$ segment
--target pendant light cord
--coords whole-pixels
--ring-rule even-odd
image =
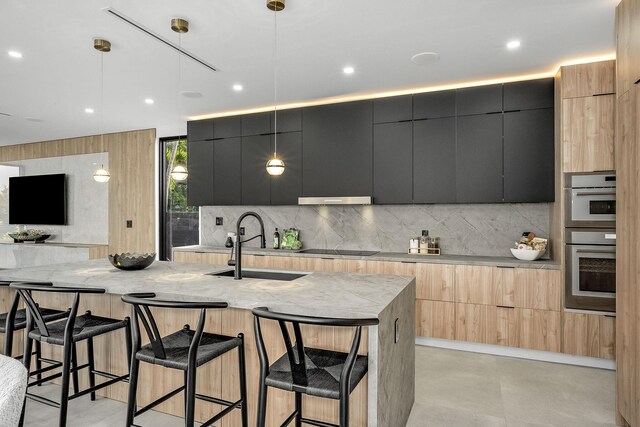
[[[277,8],[274,8],[274,59],[273,57],[274,63],[274,159],[277,158],[277,73],[278,69],[277,64]]]
[[[181,118],[180,116],[181,112],[180,103],[181,105],[180,98],[181,72],[181,34],[179,31],[178,36],[178,76],[176,96],[177,96],[177,101],[176,105],[178,108],[178,139],[177,144],[179,145],[181,138]]]
[[[104,52],[100,52],[100,57],[101,67],[100,78],[101,82],[100,91],[100,121],[99,125],[101,134],[101,169],[105,168],[104,167],[103,160],[104,151],[105,149],[103,140],[104,134],[104,129],[103,125],[104,117]]]

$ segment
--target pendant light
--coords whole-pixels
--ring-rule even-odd
[[[285,167],[284,161],[277,158],[277,12],[283,10],[285,6],[285,0],[267,0],[267,8],[274,12],[274,91],[274,149],[273,158],[269,160],[266,165],[266,169],[269,175],[276,176],[282,175],[284,173]]]
[[[173,18],[171,21],[171,29],[178,34],[178,76],[177,99],[176,105],[179,106],[180,102],[181,70],[181,34],[188,32],[189,21],[179,18]],[[176,181],[185,181],[188,177],[188,171],[186,165],[176,164],[171,171],[170,176]],[[180,144],[180,129],[181,119],[179,114],[178,127],[178,141],[175,143]]]
[[[104,110],[103,106],[104,90],[104,53],[110,52],[111,48],[111,44],[109,41],[102,39],[94,39],[94,49],[100,52],[101,69],[100,74],[101,87],[100,90],[100,130],[101,146],[104,151],[103,136],[104,138],[103,127]],[[110,174],[108,170],[104,168],[103,161],[103,152],[101,152],[101,166],[95,170],[93,174],[93,178],[96,182],[103,183],[109,182]]]

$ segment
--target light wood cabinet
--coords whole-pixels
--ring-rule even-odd
[[[569,354],[602,358],[607,359],[615,359],[615,317],[581,313],[565,312],[563,318],[563,352]]]
[[[502,280],[505,288],[512,289],[513,295],[513,306],[520,308],[559,311],[562,309],[562,275],[560,270],[510,268],[502,268]]]
[[[431,264],[421,263],[416,265],[416,269],[415,273],[416,279],[416,298],[419,299],[454,302],[455,266],[444,264]]]
[[[588,97],[595,95],[610,94],[615,94],[615,60],[604,61],[566,66],[562,68],[562,95],[563,99],[567,98]]]
[[[619,3],[616,12],[616,27],[617,31],[616,56],[617,61],[616,72],[617,96],[619,97],[626,93],[640,78],[640,3],[636,0],[624,0]]]
[[[455,265],[455,301],[461,303],[489,305],[512,305],[512,291],[509,287],[509,283],[505,289],[500,269],[492,267],[465,265]]]
[[[466,341],[546,351],[559,352],[561,348],[561,313],[556,311],[525,309],[497,306],[470,304],[456,304],[455,310],[456,314],[455,335],[456,339]]]
[[[416,299],[416,335],[418,336],[448,339],[452,340],[455,339],[455,327],[456,323],[455,310],[455,304],[451,302],[436,301]]]
[[[562,135],[563,157],[563,172],[584,172],[610,170],[615,170],[614,151],[614,124],[615,116],[614,112],[615,96],[610,95],[566,99],[562,100]]]
[[[633,85],[626,93],[622,94],[618,100],[617,135],[617,215],[616,226],[618,239],[616,245],[616,294],[617,390],[617,410],[629,425],[640,425],[640,405],[638,401],[640,394],[640,318],[640,293],[637,286],[640,281],[640,271],[637,267],[640,256],[638,241],[640,234],[640,225],[638,219],[638,213],[640,209],[640,198],[638,180],[640,169],[639,149],[640,143],[640,85]],[[640,7],[640,1],[633,1],[634,7]],[[640,19],[635,19],[634,24],[640,27]],[[629,0],[623,0],[622,5],[629,6]]]

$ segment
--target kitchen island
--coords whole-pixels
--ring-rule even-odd
[[[230,269],[225,266],[156,262],[146,269],[139,271],[120,271],[111,266],[107,260],[95,260],[68,264],[62,264],[1,271],[0,280],[48,281],[58,286],[83,286],[105,288],[108,294],[82,297],[82,309],[90,309],[94,314],[119,318],[129,315],[130,308],[120,301],[120,295],[132,292],[154,292],[161,298],[183,300],[227,301],[229,309],[208,311],[206,331],[234,335],[244,332],[247,357],[247,379],[250,418],[255,420],[259,365],[256,351],[251,308],[265,305],[274,311],[330,317],[377,317],[380,322],[378,326],[367,328],[359,352],[369,356],[369,371],[367,376],[351,395],[351,426],[388,426],[405,425],[414,400],[415,278],[410,277],[347,273],[314,272],[292,281],[249,279],[237,281],[230,277],[216,277],[208,274]],[[198,370],[198,392],[232,400],[238,396],[236,355],[228,354]],[[182,373],[143,364],[138,389],[138,404],[142,405],[181,385]],[[95,344],[98,368],[118,372],[127,371],[124,338],[110,333]],[[305,341],[309,346],[348,351],[353,335],[353,329],[318,327],[304,327]],[[270,389],[267,416],[268,425],[280,425],[293,409],[293,394]],[[156,310],[155,314],[164,336],[188,324],[196,324],[197,312],[177,310]],[[306,397],[303,404],[306,416],[329,422],[337,422],[337,401]],[[264,334],[271,361],[285,353],[277,322],[265,323]],[[59,296],[35,295],[41,305],[53,308],[67,308],[71,302]],[[105,389],[105,397],[126,401],[127,391],[123,383]],[[196,411],[197,419],[206,419],[220,409],[214,405],[197,402]],[[182,399],[175,398],[157,408],[166,412],[182,416]],[[239,413],[223,418],[222,426],[240,426]],[[6,305],[10,299],[7,295],[0,295],[0,303]],[[84,358],[84,349],[79,347],[80,359]]]

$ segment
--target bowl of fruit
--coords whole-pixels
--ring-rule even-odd
[[[510,248],[512,255],[519,260],[530,261],[534,261],[540,259],[546,252],[548,240],[543,238],[537,238],[533,232],[525,232],[519,242],[514,243],[516,247]]]

